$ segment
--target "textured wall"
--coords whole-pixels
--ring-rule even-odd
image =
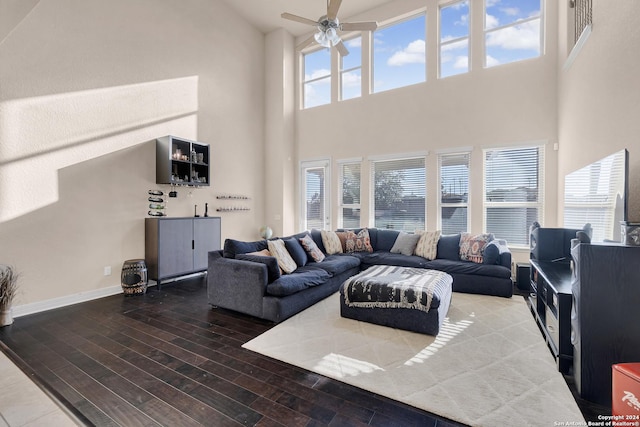
[[[178,198],[168,200],[169,216],[192,216],[195,203],[202,214],[205,201],[210,204],[210,215],[216,215],[217,194],[241,194],[249,197],[248,212],[223,214],[223,236],[254,238],[263,218],[264,37],[221,0],[46,0],[25,2],[3,1],[0,25],[0,109],[0,262],[14,265],[22,274],[22,288],[16,304],[26,304],[119,286],[120,267],[125,259],[144,257],[144,219],[148,210],[147,189],[160,187],[168,192],[169,187],[155,185],[155,137],[171,134],[211,143],[212,161],[211,187],[196,190],[178,189]],[[104,266],[112,266],[112,276],[103,276]]]

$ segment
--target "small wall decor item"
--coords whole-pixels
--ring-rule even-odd
[[[148,200],[150,202],[148,206],[149,208],[148,215],[157,217],[160,216],[166,216],[166,203],[164,197],[164,192],[160,190],[148,190],[149,195]]]
[[[124,262],[121,275],[121,285],[125,296],[138,295],[146,293],[148,282],[148,277],[147,268],[144,259],[131,259]]]
[[[0,265],[0,327],[11,325],[13,322],[12,309],[12,303],[18,289],[18,279],[19,275],[14,271],[12,267],[5,265]]]

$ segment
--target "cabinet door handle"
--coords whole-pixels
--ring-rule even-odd
[[[196,241],[192,240],[192,250],[195,250],[195,242]]]

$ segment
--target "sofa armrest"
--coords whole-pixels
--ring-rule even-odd
[[[211,305],[233,310],[258,317],[262,317],[263,309],[263,300],[268,282],[267,268],[265,264],[250,261],[219,257],[212,252],[209,257],[207,280],[207,289],[208,301]]]
[[[509,248],[508,248],[506,240],[502,239],[495,239],[491,243],[495,244],[499,248],[499,253],[498,264],[506,267],[511,269],[512,255]]]

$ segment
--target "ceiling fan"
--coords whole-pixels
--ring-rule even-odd
[[[338,31],[372,31],[377,29],[378,25],[376,21],[366,22],[340,23],[337,16],[342,0],[327,0],[327,14],[322,16],[316,21],[288,13],[282,13],[280,17],[290,20],[314,26],[317,28],[317,32],[297,46],[298,51],[303,49],[315,41],[322,46],[329,48],[335,46],[343,57],[350,53],[339,36]]]

